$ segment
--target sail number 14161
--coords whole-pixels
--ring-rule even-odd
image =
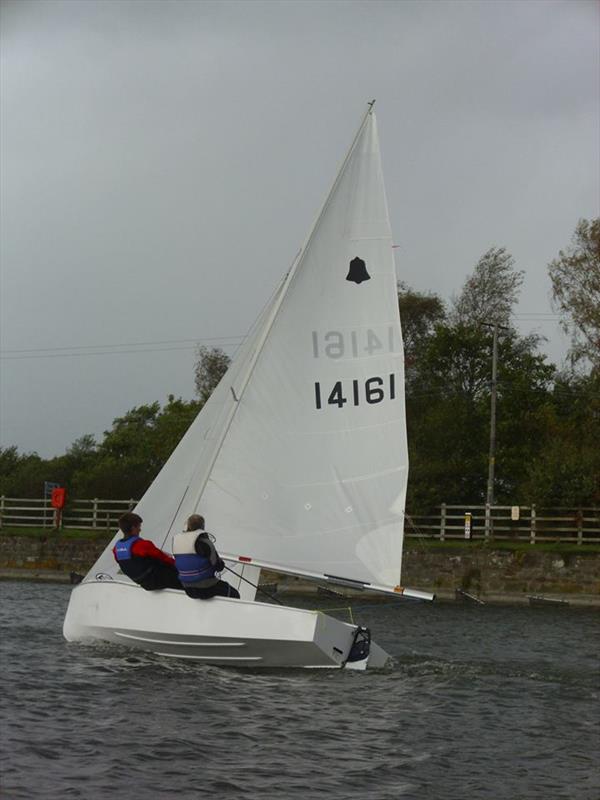
[[[325,357],[331,359],[363,358],[395,352],[398,347],[398,339],[394,325],[384,325],[375,327],[341,331],[331,330],[324,333],[312,330],[312,350],[314,359]]]
[[[374,376],[362,381],[355,379],[348,381],[337,381],[330,390],[323,387],[320,382],[315,382],[314,386],[315,396],[315,407],[319,410],[329,405],[341,408],[347,403],[358,407],[361,403],[376,404],[381,402],[387,398],[391,400],[396,399],[396,376],[393,372],[385,377]]]

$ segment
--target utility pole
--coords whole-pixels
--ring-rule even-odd
[[[508,327],[497,323],[483,323],[484,325],[493,329],[492,362],[491,398],[490,421],[490,444],[489,449],[488,472],[486,503],[486,537],[489,537],[491,527],[490,508],[494,503],[495,456],[496,442],[496,411],[497,389],[497,369],[498,347],[498,329],[508,330]]]

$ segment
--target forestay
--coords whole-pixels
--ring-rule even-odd
[[[186,517],[197,511],[204,514],[221,552],[285,566],[292,571],[329,574],[389,586],[399,583],[408,464],[405,420],[403,355],[391,237],[375,117],[371,111],[366,116],[307,243],[220,384],[138,506],[144,521],[144,534],[169,550],[169,536],[183,527]],[[112,557],[108,549],[89,574],[115,573]]]

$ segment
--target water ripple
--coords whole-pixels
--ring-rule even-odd
[[[225,669],[130,651],[123,646],[66,644],[60,633],[70,587],[7,582],[1,586],[2,660],[0,710],[4,723],[0,731],[3,798],[115,800],[139,796],[193,800],[211,792],[223,800],[354,800],[383,800],[528,799],[598,800],[600,783],[594,768],[593,742],[598,726],[598,614],[540,609],[405,605],[362,608],[357,620],[372,627],[378,642],[396,657],[391,669],[364,673],[326,671]]]

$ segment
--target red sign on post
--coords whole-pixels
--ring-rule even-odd
[[[66,501],[66,489],[61,487],[62,488],[56,488],[52,490],[51,499],[51,504],[53,508],[58,509],[63,509],[65,505]]]

